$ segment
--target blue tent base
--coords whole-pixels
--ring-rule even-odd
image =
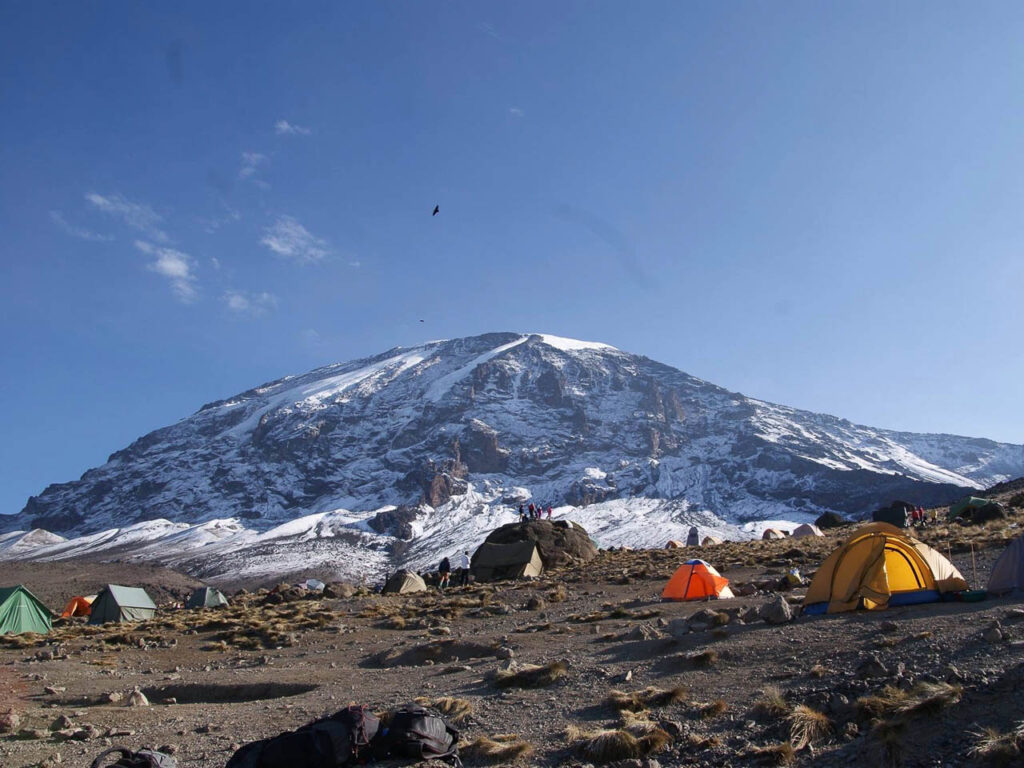
[[[890,597],[888,604],[889,607],[903,606],[928,603],[955,599],[954,595],[941,595],[937,590],[916,590],[914,591],[893,593]],[[802,613],[806,615],[822,615],[828,612],[829,602],[821,602],[810,604],[803,607]]]

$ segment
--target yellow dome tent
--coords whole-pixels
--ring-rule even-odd
[[[685,562],[678,568],[664,588],[661,600],[674,601],[685,601],[716,598],[731,598],[735,596],[728,586],[729,580],[721,576],[711,565],[700,559],[693,559]]]
[[[804,614],[834,613],[858,609],[879,610],[887,607],[938,601],[941,594],[966,590],[968,585],[954,565],[940,553],[888,523],[873,523],[861,527],[825,560],[815,575],[804,600]]]

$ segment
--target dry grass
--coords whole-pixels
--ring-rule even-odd
[[[638,691],[626,692],[612,690],[606,700],[607,705],[618,711],[640,712],[650,707],[660,707],[685,700],[686,691],[683,687],[679,686],[671,689],[662,689],[651,687]]]
[[[790,742],[785,741],[777,743],[754,748],[750,751],[750,755],[762,764],[780,766],[794,765],[796,758],[795,750]]]
[[[495,673],[494,684],[500,688],[533,688],[549,686],[564,677],[568,672],[568,665],[562,661],[556,661],[543,666],[529,664],[520,666],[517,670],[499,670]]]
[[[790,732],[790,741],[796,750],[800,750],[823,741],[829,737],[832,731],[831,723],[826,715],[804,704],[798,704],[788,716]]]
[[[438,698],[418,697],[414,701],[421,706],[437,710],[454,724],[460,724],[473,713],[472,703],[465,699],[447,696]]]
[[[554,603],[562,602],[568,598],[568,592],[566,588],[563,584],[558,584],[552,591],[548,593],[547,598],[549,602]]]
[[[621,760],[638,758],[655,753],[665,748],[672,740],[668,733],[656,727],[649,729],[639,738],[628,730],[622,729],[611,729],[594,732],[585,732],[571,725],[566,732],[567,739],[571,742],[573,750],[585,760],[597,764],[602,764]]]
[[[467,745],[460,747],[460,756],[463,761],[470,763],[502,763],[511,762],[532,756],[536,750],[533,745],[519,739],[515,734],[504,734],[491,737],[480,737]]]
[[[816,679],[820,679],[826,675],[828,671],[827,668],[820,664],[815,664],[809,671],[809,676]]]
[[[920,714],[935,714],[943,709],[960,701],[963,691],[960,686],[944,683],[917,683],[909,692],[888,685],[878,694],[862,697],[856,700],[855,705],[858,714],[867,719],[881,719],[891,717],[909,717]]]
[[[784,697],[782,692],[778,687],[769,686],[762,689],[761,696],[754,704],[751,711],[755,717],[769,719],[786,717],[791,712],[791,707]]]
[[[727,712],[729,708],[728,704],[725,700],[719,699],[701,706],[699,710],[699,717],[702,719],[710,719],[719,717]]]
[[[1020,765],[1024,760],[1024,722],[1020,722],[1008,733],[1003,733],[994,728],[988,727],[970,734],[977,740],[975,744],[968,752],[969,756],[983,763],[994,766],[1001,766]]]

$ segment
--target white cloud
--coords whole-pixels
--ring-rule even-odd
[[[187,303],[194,301],[197,295],[196,284],[197,280],[193,271],[193,260],[189,255],[177,250],[160,246],[156,246],[144,241],[135,241],[134,246],[144,254],[155,257],[147,266],[148,269],[168,279],[175,294],[180,301]]]
[[[106,196],[94,192],[90,192],[85,195],[85,199],[92,205],[103,212],[120,219],[128,226],[146,234],[151,238],[160,242],[166,242],[170,239],[165,232],[159,226],[163,218],[149,206],[145,204],[133,202],[118,194]]]
[[[115,239],[113,236],[103,235],[84,228],[78,227],[67,222],[60,211],[52,210],[49,213],[51,220],[61,229],[68,234],[83,240],[94,242],[109,242]]]
[[[266,182],[255,177],[259,170],[268,162],[268,157],[262,153],[254,152],[243,152],[241,155],[241,166],[238,174],[240,179],[247,180],[253,183],[262,189],[269,189],[270,185]]]
[[[313,235],[294,218],[290,216],[279,216],[272,225],[266,228],[260,242],[276,254],[303,263],[315,263],[330,254],[326,241]]]
[[[252,316],[260,316],[276,308],[278,301],[277,297],[269,292],[249,293],[238,290],[227,290],[223,296],[223,300],[228,309],[237,314],[244,314]]]
[[[511,116],[520,118],[524,116],[524,111],[517,107],[509,107],[508,111]]]
[[[310,135],[312,131],[308,128],[287,122],[287,120],[281,119],[275,123],[275,132],[279,135]]]
[[[348,262],[348,266],[355,268],[359,268],[362,266],[361,261],[357,260],[352,260]]]

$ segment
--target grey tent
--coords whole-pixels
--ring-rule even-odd
[[[997,595],[1009,593],[1019,593],[1024,592],[1024,535],[1013,540],[1001,554],[993,567],[986,590],[991,594]]]
[[[806,523],[797,527],[793,530],[791,535],[795,538],[807,537],[808,536],[819,537],[824,536],[823,532],[815,525],[807,524]]]
[[[516,543],[503,544],[483,543],[474,554],[471,565],[471,572],[477,581],[488,581],[540,576],[543,570],[543,563],[535,543],[530,540]]]
[[[229,604],[225,596],[217,589],[210,587],[202,587],[195,590],[189,598],[185,606],[188,609],[224,606]]]
[[[92,603],[89,624],[101,624],[109,622],[136,621],[152,618],[156,610],[156,605],[144,589],[114,585],[107,585],[100,592]]]
[[[685,546],[692,547],[700,546],[699,530],[695,526],[690,528]]]
[[[425,591],[427,589],[425,581],[417,574],[411,571],[403,570],[398,570],[387,582],[381,591],[385,593],[401,594]]]

